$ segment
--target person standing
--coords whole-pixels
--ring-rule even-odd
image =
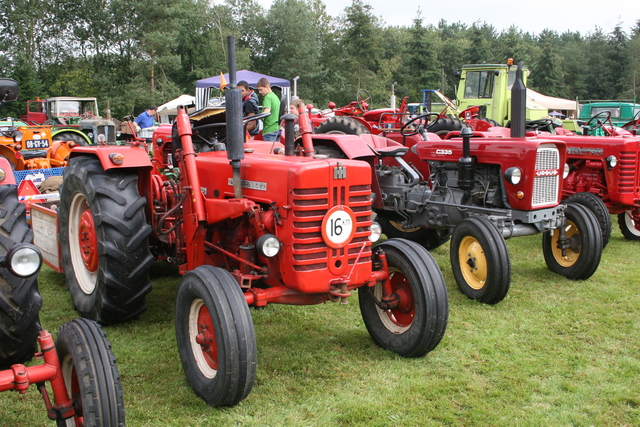
[[[276,141],[280,135],[279,113],[280,109],[280,101],[277,96],[273,93],[269,81],[263,77],[257,83],[257,88],[259,92],[263,97],[262,106],[263,104],[263,113],[270,113],[270,115],[264,119],[263,140],[268,141]]]
[[[141,129],[148,128],[154,126],[154,117],[157,111],[157,107],[154,105],[150,105],[147,110],[143,112],[139,115],[137,117],[134,121]]]
[[[255,115],[259,113],[259,100],[254,91],[250,90],[248,83],[244,80],[240,81],[236,86],[241,89],[243,105],[243,117],[247,117]],[[251,135],[256,135],[260,133],[261,127],[261,120],[255,120],[247,123],[247,132]]]

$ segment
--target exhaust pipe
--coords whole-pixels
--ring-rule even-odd
[[[237,88],[236,69],[235,40],[234,36],[228,36],[228,59],[229,77],[230,81],[229,85],[225,90],[225,99],[227,130],[227,156],[232,167],[233,179],[234,197],[238,198],[242,198],[240,170],[241,166],[241,160],[244,159],[244,139],[242,123],[242,99],[241,90]]]
[[[523,65],[523,61],[520,61],[517,67],[515,80],[512,87],[511,100],[511,137],[516,138],[520,138],[525,137],[526,105],[526,87],[523,81],[523,73],[522,69]]]

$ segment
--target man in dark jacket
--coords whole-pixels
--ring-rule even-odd
[[[243,80],[238,82],[237,87],[241,89],[243,104],[243,113],[244,117],[247,117],[255,115],[259,113],[259,100],[257,95],[254,91],[250,90],[247,82]],[[250,135],[258,135],[261,130],[261,120],[255,120],[247,123],[247,130]]]

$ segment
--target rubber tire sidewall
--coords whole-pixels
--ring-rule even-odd
[[[461,221],[453,230],[450,245],[450,260],[454,277],[461,292],[469,298],[488,304],[495,304],[503,300],[506,296],[510,287],[511,265],[508,248],[504,239],[495,226],[486,218],[478,216],[471,216]],[[473,237],[481,245],[487,264],[487,275],[484,286],[479,289],[475,289],[468,284],[461,269],[460,260],[458,252],[462,239],[467,236]]]
[[[581,192],[579,193],[575,193],[569,196],[565,201],[565,203],[577,203],[582,205],[589,209],[596,217],[602,233],[603,249],[606,247],[610,239],[612,228],[612,223],[610,214],[604,201],[594,194],[586,192]]]
[[[250,311],[239,285],[228,271],[208,265],[203,265],[185,274],[181,279],[176,298],[175,319],[177,343],[181,361],[187,379],[195,393],[211,406],[234,406],[249,394],[255,381],[257,362],[256,338]],[[218,368],[214,378],[208,378],[203,375],[195,359],[189,333],[189,313],[194,299],[201,299],[209,312],[215,330],[218,352]]]
[[[542,239],[544,258],[549,270],[573,280],[583,280],[587,279],[597,270],[602,254],[602,234],[596,217],[589,209],[580,204],[574,203],[568,204],[564,212],[566,218],[574,223],[580,235],[581,243],[580,253],[575,263],[568,267],[560,265],[554,256],[552,249],[552,244],[556,244],[552,236],[552,231],[545,232]]]
[[[74,132],[63,132],[58,133],[52,137],[52,140],[56,141],[71,141],[75,143],[80,146],[88,146],[92,145],[85,138],[78,134]]]
[[[37,274],[31,277],[23,278],[13,275],[7,268],[0,268],[0,369],[6,369],[14,364],[26,362],[32,358],[37,349],[37,338],[41,328],[39,317],[39,311],[42,306],[42,299],[38,289]],[[33,243],[33,233],[26,221],[26,206],[18,201],[17,186],[13,185],[1,185],[0,190],[0,255],[5,255],[11,247],[19,243]]]
[[[382,348],[390,350],[404,357],[422,357],[437,346],[444,335],[448,320],[448,296],[443,275],[433,257],[421,246],[417,243],[402,239],[391,239],[379,244],[376,248],[384,251],[389,267],[394,267],[401,271],[409,282],[412,291],[415,308],[415,315],[413,321],[407,330],[401,333],[395,333],[389,330],[382,322],[380,315],[380,310],[365,286],[359,288],[359,303],[362,316],[366,327],[375,343]],[[379,282],[376,286],[382,286]]]
[[[437,122],[427,129],[428,132],[438,134],[442,138],[452,131],[460,131],[464,128],[469,126],[461,120],[456,118],[446,117],[440,117]]]
[[[318,125],[315,129],[315,134],[347,134],[352,135],[369,134],[370,132],[365,125],[364,125],[357,120],[353,118],[341,116],[334,117],[330,117]]]

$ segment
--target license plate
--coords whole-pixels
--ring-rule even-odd
[[[38,140],[26,140],[25,143],[25,148],[28,149],[39,149],[48,148],[49,146],[49,140],[47,139],[42,139]]]

